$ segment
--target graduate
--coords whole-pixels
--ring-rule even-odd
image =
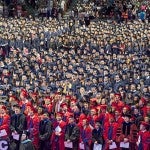
[[[66,124],[67,123],[62,120],[63,116],[63,114],[61,113],[57,113],[56,116],[57,122],[56,122],[54,127],[53,125],[54,132],[53,130],[52,140],[51,138],[52,142],[52,150],[56,150],[54,149],[61,150],[65,150],[65,144],[64,146],[65,138]]]
[[[144,149],[142,150],[149,150],[150,146],[150,133],[147,129],[149,128],[149,124],[145,122],[142,122],[140,125],[140,130],[138,136],[138,140],[137,142],[138,150]]]
[[[50,141],[52,133],[52,124],[49,119],[49,114],[47,113],[43,113],[42,118],[42,119],[39,124],[39,150],[46,150],[50,148]]]
[[[69,142],[67,143],[71,142],[73,146],[72,148],[66,148],[69,150],[69,149],[78,150],[79,146],[80,134],[80,130],[76,123],[75,124],[75,120],[73,116],[70,116],[69,119],[69,121],[66,127],[65,138],[66,142]]]

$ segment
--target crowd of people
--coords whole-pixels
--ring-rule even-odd
[[[82,149],[87,150],[106,150],[110,149],[119,150],[150,150],[150,70],[149,66],[150,46],[150,27],[147,21],[139,20],[127,20],[123,19],[121,24],[102,20],[89,21],[88,19],[81,20],[78,15],[74,19],[62,20],[41,18],[0,18],[0,138],[8,141],[11,150],[67,150],[71,149],[76,150]]]

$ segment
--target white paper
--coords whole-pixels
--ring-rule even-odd
[[[84,150],[84,143],[80,143],[79,146],[80,149]]]
[[[70,142],[65,141],[64,144],[66,148],[73,148],[73,144],[74,143]]]
[[[0,137],[7,136],[7,133],[5,129],[1,130],[0,131]]]
[[[58,125],[55,129],[55,132],[61,132],[62,130]]]
[[[113,149],[117,148],[117,146],[115,142],[111,142],[113,143],[109,145],[109,149]]]
[[[94,144],[94,146],[93,150],[102,150],[102,145],[100,144]]]
[[[19,140],[19,134],[13,132],[12,134],[13,138],[13,139],[18,140]]]
[[[124,142],[120,142],[120,147],[123,148],[129,148],[129,142],[125,143]]]

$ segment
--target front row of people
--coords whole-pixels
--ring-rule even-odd
[[[39,150],[67,150],[71,149],[76,150],[82,149],[87,150],[107,150],[111,149],[118,150],[122,149],[123,150],[137,150],[135,149],[142,150],[150,150],[150,133],[148,129],[150,125],[145,122],[141,122],[140,129],[139,133],[135,124],[131,120],[129,114],[125,114],[123,122],[116,122],[113,116],[110,115],[108,121],[104,122],[104,124],[100,124],[98,120],[91,124],[89,118],[81,113],[78,124],[76,120],[72,114],[70,114],[65,122],[63,118],[64,117],[62,113],[57,113],[55,118],[53,114],[49,117],[49,113],[44,113],[39,117],[33,108],[29,108],[27,117],[21,113],[21,110],[19,106],[15,106],[13,109],[15,113],[10,118],[4,105],[1,109],[1,113],[0,126],[1,134],[2,138],[6,139],[10,139],[12,146],[10,146],[10,149],[21,150],[27,150],[25,149],[32,150],[32,149]],[[6,133],[3,132],[6,131]]]

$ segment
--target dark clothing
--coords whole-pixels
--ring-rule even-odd
[[[102,130],[100,129],[96,130],[98,129],[93,129],[92,134],[92,147],[93,147],[95,142],[97,141],[98,144],[102,144],[103,145],[104,144],[104,140],[102,134]]]
[[[35,150],[31,140],[26,140],[21,142],[19,150]]]
[[[79,128],[75,125],[68,124],[66,128],[65,140],[68,141],[66,140],[71,140],[69,141],[73,142],[73,150],[78,150],[78,145],[80,136],[80,132]]]
[[[40,145],[40,150],[46,150],[50,148],[50,140],[52,132],[52,125],[50,121],[51,120],[46,119],[41,121],[40,120],[39,131]]]
[[[11,118],[10,128],[12,132],[17,131],[17,133],[22,134],[23,130],[26,130],[26,119],[24,114],[17,114],[19,115],[14,114]]]
[[[20,135],[19,140],[13,140],[16,145],[16,150],[19,150],[20,142],[21,137],[23,130],[26,130],[26,119],[24,114],[15,114],[11,117],[10,128],[13,133],[15,131]]]

